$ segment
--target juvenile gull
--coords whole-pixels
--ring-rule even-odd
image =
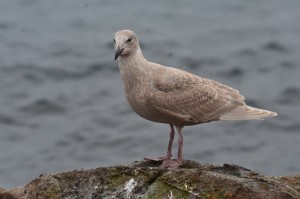
[[[266,117],[272,117],[278,114],[271,111],[251,107],[245,104],[244,97],[237,90],[213,80],[203,78],[182,70],[150,62],[143,57],[136,34],[130,30],[123,30],[115,33],[114,43],[115,49],[115,59],[118,59],[118,63],[122,79],[127,100],[132,109],[139,115],[148,120],[156,122],[169,124],[171,129],[170,138],[166,156],[155,158],[145,158],[157,161],[163,161],[161,168],[172,167],[177,167],[182,165],[182,152],[183,138],[181,131],[184,126],[193,125],[220,120],[243,120],[262,119]],[[172,145],[175,132],[174,125],[178,134],[178,159],[175,160],[171,159],[172,155]]]

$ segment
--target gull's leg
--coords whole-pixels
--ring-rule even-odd
[[[170,130],[171,128],[169,142],[167,152],[166,159],[170,159],[172,156],[172,148],[175,132],[174,127],[171,123],[170,126]]]
[[[173,167],[178,168],[176,167],[182,166],[183,161],[182,156],[183,137],[181,133],[181,131],[183,127],[177,126],[175,126],[178,134],[178,159],[176,160],[166,159],[168,160],[163,161],[162,165],[159,167],[162,168]]]
[[[175,132],[174,127],[171,123],[170,125],[170,129],[171,127],[169,142],[167,152],[168,153],[164,156],[155,158],[144,158],[145,160],[160,161],[166,160],[171,158],[172,156],[172,146],[174,138]]]

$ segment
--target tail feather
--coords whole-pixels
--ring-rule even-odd
[[[270,111],[256,108],[245,105],[246,106],[242,106],[230,112],[225,114],[220,117],[220,120],[245,120],[262,119],[268,117],[273,117],[277,115],[277,113]]]

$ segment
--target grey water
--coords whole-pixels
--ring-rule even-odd
[[[44,172],[56,172],[82,168],[86,169],[112,165],[127,164],[144,157],[165,155],[169,133],[169,126],[144,120],[135,114],[128,106],[125,98],[117,64],[114,59],[113,36],[116,31],[123,29],[133,29],[139,37],[143,54],[147,59],[161,64],[180,68],[201,76],[213,79],[237,89],[246,97],[246,102],[250,105],[279,112],[277,117],[259,121],[227,122],[215,122],[184,128],[184,158],[216,164],[237,164],[266,175],[291,175],[300,173],[300,17],[300,1],[296,0],[285,1],[279,0],[229,0],[199,1],[195,0],[181,1],[174,0],[158,1],[130,0],[126,1],[116,0],[50,0],[0,0],[0,187],[7,188],[21,186]],[[174,155],[177,147],[175,142]]]

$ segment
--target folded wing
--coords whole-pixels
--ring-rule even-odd
[[[276,113],[269,111],[255,108],[245,105],[244,98],[237,90],[212,80],[199,77],[187,72],[178,69],[165,67],[157,78],[153,80],[153,86],[155,87],[156,91],[149,100],[149,103],[154,104],[160,111],[164,111],[185,119],[187,118],[194,123],[202,123],[217,120],[241,120],[260,119],[267,117],[275,116]],[[183,121],[183,125],[188,125],[184,123],[189,121]]]

